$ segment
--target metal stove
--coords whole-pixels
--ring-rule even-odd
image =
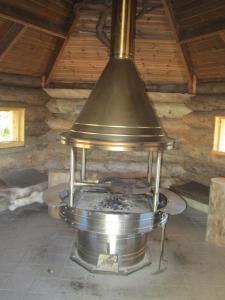
[[[163,253],[165,232],[165,228],[168,218],[169,207],[168,198],[165,190],[160,192],[159,186],[161,159],[161,152],[150,152],[149,155],[147,176],[145,180],[138,179],[110,178],[96,182],[86,179],[85,171],[86,161],[86,150],[82,152],[82,156],[81,181],[76,181],[74,176],[75,172],[74,165],[74,153],[75,149],[71,146],[71,161],[70,188],[63,190],[60,194],[61,203],[60,210],[61,217],[72,226],[77,229],[77,233],[73,250],[70,258],[92,272],[107,272],[119,274],[128,274],[146,266],[151,263],[150,251],[147,244],[148,233],[156,228],[161,228],[161,243],[159,253],[159,271]]]
[[[113,0],[112,7],[111,53],[109,62],[91,94],[88,100],[70,131],[62,133],[61,138],[62,143],[70,146],[70,186],[68,190],[64,190],[61,194],[62,203],[60,209],[60,213],[63,219],[77,229],[76,240],[71,258],[75,261],[91,271],[121,274],[128,274],[150,264],[150,257],[147,245],[147,237],[149,232],[158,227],[162,228],[162,233],[159,268],[163,251],[165,226],[169,216],[164,208],[168,207],[166,196],[160,195],[159,189],[162,151],[173,149],[174,141],[168,138],[163,131],[145,92],[145,88],[133,63],[136,4],[136,0]],[[147,175],[144,181],[137,180],[113,178],[102,181],[94,181],[86,178],[86,161],[88,149],[94,149],[113,151],[147,151],[149,155],[146,164]],[[82,156],[80,179],[75,178],[76,157],[75,152],[77,148],[81,148]]]

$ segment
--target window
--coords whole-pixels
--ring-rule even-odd
[[[25,112],[25,108],[1,107],[0,108],[0,148],[16,147],[25,145],[24,144],[24,132]]]
[[[225,116],[218,116],[215,118],[215,122],[214,139],[214,143],[213,150],[220,153],[224,153],[225,155]]]

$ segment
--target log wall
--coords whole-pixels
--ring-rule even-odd
[[[213,142],[214,118],[217,114],[225,114],[225,94],[221,87],[210,89],[205,87],[201,89],[198,95],[194,96],[178,93],[159,93],[153,92],[147,93],[161,121],[162,125],[169,136],[176,139],[176,150],[165,152],[163,156],[162,181],[163,186],[194,180],[208,185],[211,177],[225,176],[225,161],[223,156],[218,156],[212,152]],[[4,171],[14,168],[20,169],[33,167],[45,171],[56,169],[69,169],[69,148],[59,143],[59,133],[71,127],[74,121],[84,105],[91,90],[48,90],[48,94],[38,89],[1,87],[0,89],[0,104],[21,102],[26,104],[26,146],[13,149],[0,149],[0,170]],[[119,175],[128,176],[145,176],[147,168],[147,153],[137,152],[118,152],[118,153],[103,151],[89,150],[87,168],[89,175],[95,177]],[[78,150],[78,159],[81,154]],[[213,94],[208,93],[211,89]]]

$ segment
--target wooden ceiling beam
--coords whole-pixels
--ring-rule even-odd
[[[75,29],[79,18],[79,13],[77,12],[74,17],[69,29],[66,37],[63,41],[59,41],[57,47],[56,45],[56,49],[53,54],[48,65],[45,76],[44,87],[47,87],[49,83],[50,82],[58,63],[71,37],[71,36]]]
[[[66,38],[66,35],[64,31],[58,26],[49,22],[48,20],[44,19],[33,14],[28,13],[25,11],[16,7],[12,7],[11,5],[5,4],[1,4],[0,11],[0,17],[12,22],[25,26],[29,26],[28,27],[39,31],[59,38],[64,39]]]
[[[3,59],[16,43],[26,30],[27,28],[27,26],[16,24],[15,23],[11,25],[9,29],[3,36],[0,41],[0,61],[3,60]]]
[[[176,41],[180,57],[184,65],[186,71],[188,82],[188,89],[189,93],[193,94],[196,93],[197,78],[193,71],[191,62],[188,49],[186,46],[180,43],[179,34],[176,24],[175,16],[174,15],[172,5],[170,0],[162,0],[166,15],[173,31],[174,37]]]

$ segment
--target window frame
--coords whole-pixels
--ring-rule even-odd
[[[220,137],[221,133],[221,120],[224,120],[225,122],[225,115],[217,115],[216,117],[215,115],[214,128],[213,145],[213,152],[216,154],[223,156],[225,156],[225,148],[224,151],[219,150]]]
[[[16,140],[10,141],[0,141],[0,149],[5,149],[10,148],[21,147],[25,146],[25,114],[26,112],[25,107],[21,106],[0,106],[0,112],[9,111],[13,111],[14,116],[13,117],[13,126],[14,128],[13,133],[16,137]]]

